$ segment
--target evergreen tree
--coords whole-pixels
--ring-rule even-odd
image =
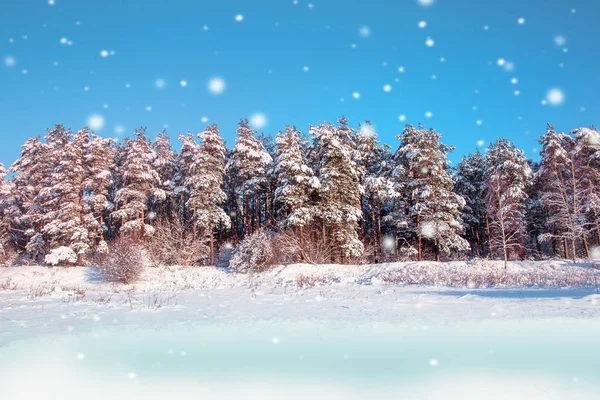
[[[328,227],[334,243],[340,248],[341,262],[344,263],[346,258],[360,256],[364,251],[364,247],[358,238],[357,227],[362,215],[360,204],[361,191],[360,186],[360,172],[358,166],[353,158],[354,152],[352,137],[352,129],[348,127],[346,118],[342,117],[338,121],[339,125],[336,127],[331,124],[321,124],[314,128],[311,128],[311,132],[318,144],[320,165],[319,170],[320,191],[322,215],[324,227]]]
[[[197,154],[197,159],[192,168],[193,174],[190,181],[192,188],[188,202],[188,206],[194,209],[194,223],[208,235],[210,244],[210,265],[214,265],[215,261],[214,240],[214,229],[222,227],[229,228],[231,220],[222,207],[227,198],[223,188],[223,183],[225,172],[226,148],[217,126],[214,124],[198,135],[201,141]]]
[[[277,154],[274,168],[277,179],[277,186],[274,205],[278,207],[279,213],[284,226],[297,227],[301,230],[314,221],[315,217],[313,210],[309,202],[313,191],[320,186],[318,179],[313,176],[313,171],[305,163],[301,145],[300,135],[295,126],[286,126],[285,132],[281,132],[276,136]]]
[[[532,172],[522,150],[517,149],[512,143],[505,139],[500,139],[489,147],[485,162],[485,200],[489,221],[492,249],[501,253],[505,266],[512,252],[523,254],[523,242],[526,225],[525,216],[525,202],[527,198],[526,188],[531,184]]]
[[[463,158],[457,167],[454,177],[454,186],[455,192],[465,200],[465,205],[461,213],[461,217],[464,227],[464,235],[471,245],[472,254],[481,257],[484,253],[484,245],[489,238],[487,238],[486,229],[487,228],[485,206],[483,197],[484,187],[484,171],[485,163],[483,155],[478,151]]]
[[[146,236],[151,236],[154,232],[153,226],[147,223],[148,219],[152,219],[152,214],[146,215],[149,202],[153,200],[164,200],[166,196],[164,191],[159,188],[160,182],[160,177],[153,164],[156,158],[156,154],[151,143],[146,136],[145,129],[141,128],[135,132],[135,138],[126,140],[124,148],[122,171],[122,186],[116,193],[117,210],[112,213],[112,218],[121,222],[120,230],[122,235],[130,232],[134,237],[142,239]]]
[[[440,261],[440,252],[450,254],[452,250],[461,252],[469,249],[469,244],[459,235],[463,228],[460,219],[460,211],[465,205],[464,199],[453,192],[453,184],[452,177],[449,171],[447,155],[453,148],[440,143],[441,135],[433,130],[427,130],[421,127],[416,129],[408,124],[403,133],[399,138],[401,142],[396,157],[397,162],[401,164],[406,181],[406,190],[407,202],[410,206],[408,211],[417,240],[417,252],[418,260],[422,260],[422,239],[432,242],[436,261]]]
[[[398,197],[395,184],[389,173],[391,168],[391,153],[388,145],[381,145],[370,121],[366,121],[364,126],[359,126],[357,133],[353,137],[355,144],[355,159],[360,170],[361,184],[361,207],[363,214],[362,234],[364,243],[367,236],[372,239],[375,261],[377,261],[381,252],[382,230],[382,219],[386,218],[383,214],[387,203]]]
[[[177,172],[179,167],[177,164],[177,153],[172,149],[170,137],[163,130],[156,138],[153,144],[153,148],[156,154],[153,165],[159,176],[160,182],[159,188],[164,191],[165,195],[164,200],[153,204],[153,209],[157,214],[157,219],[169,218],[173,218],[174,199],[175,191],[177,184]]]
[[[262,142],[255,137],[256,131],[250,128],[247,120],[242,119],[239,123],[235,145],[231,153],[227,166],[227,170],[232,176],[236,199],[239,199],[238,209],[242,210],[243,228],[243,233],[250,233],[261,227],[260,208],[260,195],[266,191],[266,176],[267,170],[273,159],[266,150]]]

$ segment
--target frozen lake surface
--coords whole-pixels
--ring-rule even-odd
[[[592,290],[459,290],[369,287],[340,287],[295,291],[271,290],[256,293],[241,288],[180,293],[158,310],[150,308],[151,300],[140,293],[132,303],[117,299],[107,304],[89,301],[70,303],[58,298],[27,299],[26,292],[0,292],[0,386],[3,398],[46,399],[241,399],[372,399],[574,399],[600,399],[600,318],[599,296]]]

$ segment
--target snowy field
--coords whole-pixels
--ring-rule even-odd
[[[557,287],[558,277],[545,287],[520,286],[483,288],[391,284],[407,264],[387,264],[374,266],[289,266],[253,276],[233,274],[214,268],[147,269],[140,284],[128,286],[101,283],[94,268],[63,268],[25,267],[0,269],[0,397],[16,399],[166,399],[240,399],[368,399],[553,399],[600,399],[600,349],[600,296],[595,286]],[[539,263],[511,263],[508,270],[526,272],[532,269],[545,271],[545,276],[571,276],[594,271],[588,266],[575,266],[563,261]],[[411,274],[426,266],[445,279],[456,276],[461,263],[424,263],[410,266]],[[478,265],[496,271],[496,264]]]

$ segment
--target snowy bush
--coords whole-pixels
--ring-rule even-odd
[[[279,262],[278,252],[275,245],[276,241],[276,234],[269,230],[259,230],[245,238],[234,250],[230,263],[230,267],[233,271],[242,273],[253,272],[259,272],[267,270],[278,264]]]
[[[171,266],[175,265],[188,266],[193,266],[202,265],[206,260],[209,254],[209,248],[201,239],[195,238],[190,230],[186,228],[181,219],[176,218],[172,220],[161,220],[157,222],[155,234],[147,240],[145,246],[148,252],[148,255],[153,266]]]
[[[46,263],[54,266],[68,264],[75,264],[77,261],[77,255],[74,250],[65,246],[63,246],[58,248],[51,250],[50,254],[46,255],[45,260]]]
[[[139,278],[143,269],[148,263],[148,257],[145,249],[138,243],[132,240],[124,239],[120,239],[113,243],[104,263],[100,267],[100,273],[104,280],[111,282],[119,282],[127,284],[134,282]]]

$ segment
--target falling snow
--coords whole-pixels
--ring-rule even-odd
[[[262,113],[255,113],[250,116],[249,121],[250,125],[254,128],[256,129],[260,129],[264,128],[267,124],[268,121],[266,115]]]
[[[557,88],[553,88],[548,91],[546,95],[546,99],[547,103],[553,106],[558,106],[564,103],[565,99],[565,94],[561,89]]]
[[[226,83],[224,79],[219,77],[213,77],[215,78],[211,78],[208,82],[208,89],[211,94],[216,95],[222,94],[225,91],[226,87]]]
[[[104,126],[105,125],[105,121],[103,116],[99,114],[93,114],[88,118],[87,123],[87,125],[93,130],[97,131],[101,130]]]

